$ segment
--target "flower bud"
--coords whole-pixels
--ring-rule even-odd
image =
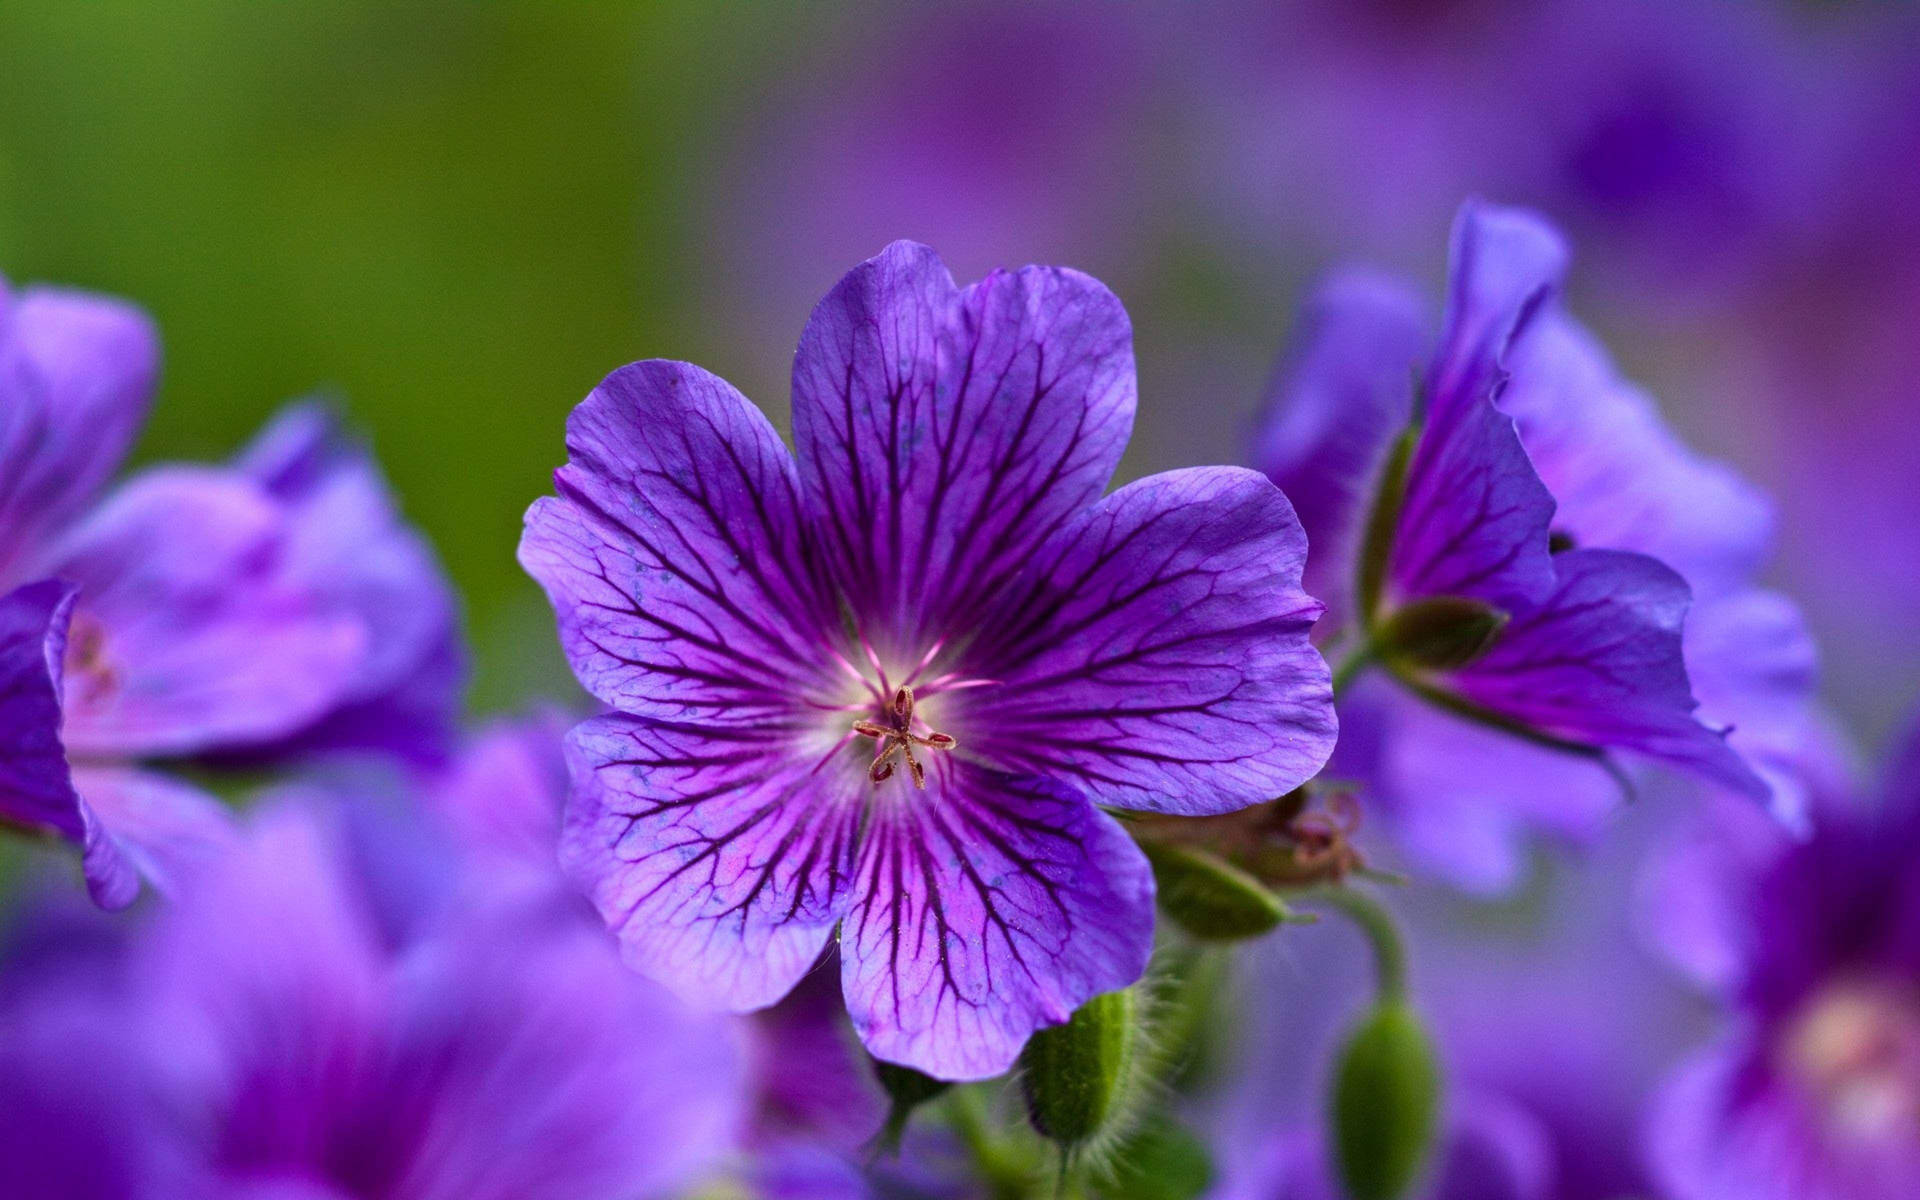
[[[1421,1020],[1403,1000],[1385,1000],[1377,1004],[1349,1037],[1336,1069],[1331,1111],[1337,1164],[1347,1195],[1354,1200],[1397,1200],[1405,1195],[1425,1164],[1433,1140],[1440,1077],[1434,1053]]]
[[[1414,601],[1395,610],[1380,626],[1373,637],[1381,655],[1390,662],[1427,670],[1447,670],[1463,667],[1483,656],[1493,645],[1510,619],[1507,613],[1476,599],[1456,596],[1437,596]]]
[[[1291,915],[1278,896],[1250,874],[1204,850],[1162,843],[1142,842],[1142,847],[1154,872],[1159,907],[1194,937],[1210,940],[1237,940],[1265,934]]]
[[[897,1152],[911,1114],[921,1105],[941,1095],[951,1087],[951,1083],[927,1075],[913,1068],[876,1059],[870,1060],[876,1077],[889,1096],[890,1106],[885,1122],[872,1147],[876,1153],[889,1154]]]
[[[1096,996],[1080,1007],[1065,1024],[1036,1031],[1021,1055],[1022,1086],[1030,1121],[1039,1133],[1070,1151],[1109,1131],[1118,1118],[1137,1037],[1137,998],[1132,988]]]

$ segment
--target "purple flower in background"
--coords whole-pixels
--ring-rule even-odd
[[[1590,856],[1554,862],[1525,902],[1492,907],[1431,883],[1414,883],[1395,904],[1409,933],[1411,996],[1433,1030],[1444,1081],[1438,1136],[1428,1172],[1406,1200],[1606,1200],[1657,1194],[1639,1147],[1648,1105],[1666,1074],[1712,1025],[1702,1004],[1644,951],[1629,916],[1635,866],[1685,809],[1638,806],[1623,814],[1611,837]],[[1332,1200],[1341,1195],[1330,1160],[1324,1098],[1339,1033],[1370,995],[1373,974],[1362,941],[1340,922],[1294,930],[1254,952],[1236,1019],[1239,1073],[1206,1117],[1221,1171],[1217,1200]]]
[[[0,706],[0,820],[82,845],[89,889],[103,906],[129,903],[142,875],[163,885],[227,835],[222,810],[200,791],[139,765],[150,760],[260,755],[346,744],[433,746],[452,718],[460,669],[451,598],[427,549],[397,520],[380,480],[362,454],[344,445],[317,409],[292,410],[233,468],[165,466],[148,469],[101,498],[100,491],[127,451],[149,401],[159,357],[155,333],[144,315],[119,301],[42,287],[11,295],[0,285]]]
[[[1737,920],[1721,943],[1719,980],[1734,1002],[1735,1022],[1724,1038],[1675,1074],[1649,1127],[1655,1164],[1675,1200],[1891,1200],[1920,1191],[1920,874],[1912,866],[1920,848],[1920,736],[1913,736],[1879,804],[1817,806],[1811,838],[1771,854],[1721,860],[1730,870],[1691,882],[1726,893],[1720,912]]]
[[[258,813],[237,848],[198,874],[132,938],[114,986],[80,986],[33,962],[8,970],[0,1025],[38,1035],[6,1038],[10,1070],[0,1082],[12,1159],[61,1197],[349,1197],[392,1200],[487,1197],[626,1198],[689,1184],[730,1148],[740,1114],[741,1058],[725,1021],[695,1015],[623,967],[604,933],[572,911],[518,901],[464,906],[399,941],[335,808],[283,798]]]
[[[1696,459],[1661,426],[1647,398],[1616,377],[1600,349],[1552,301],[1566,253],[1554,232],[1526,213],[1469,204],[1456,226],[1449,299],[1437,347],[1430,351],[1422,305],[1394,280],[1349,272],[1323,289],[1278,386],[1255,459],[1295,500],[1317,551],[1307,583],[1376,639],[1397,620],[1461,600],[1484,621],[1477,644],[1446,647],[1438,658],[1394,664],[1395,681],[1363,677],[1344,699],[1346,729],[1334,770],[1367,779],[1404,852],[1462,885],[1490,890],[1510,884],[1519,872],[1518,835],[1527,826],[1582,837],[1614,803],[1618,787],[1594,763],[1617,750],[1680,766],[1720,786],[1758,797],[1770,793],[1741,750],[1784,783],[1799,741],[1811,732],[1812,649],[1793,606],[1750,585],[1767,549],[1771,517],[1764,502],[1722,468]],[[1392,524],[1369,533],[1368,524],[1387,478],[1405,478]],[[1695,717],[1697,684],[1716,723],[1738,722],[1737,740]],[[1775,805],[1791,818],[1798,798],[1782,785]]]
[[[846,277],[814,312],[793,365],[795,461],[761,413],[722,380],[686,364],[650,361],[616,371],[573,413],[557,497],[533,505],[520,558],[550,594],[575,674],[615,712],[573,733],[574,783],[563,854],[640,969],[697,999],[747,1010],[777,1001],[818,958],[838,925],[845,998],[861,1038],[876,1055],[952,1078],[1003,1072],[1031,1031],[1138,977],[1150,950],[1152,885],[1142,854],[1098,805],[1191,814],[1224,812],[1274,797],[1313,775],[1330,751],[1334,730],[1325,665],[1307,640],[1320,606],[1297,587],[1306,544],[1286,498],[1257,474],[1227,467],[1166,473],[1101,496],[1129,436],[1135,402],[1130,330],[1119,301],[1090,277],[1033,266],[960,289],[930,249],[899,242]]]

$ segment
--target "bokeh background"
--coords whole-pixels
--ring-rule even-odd
[[[783,415],[788,360],[811,303],[847,268],[897,236],[930,241],[965,279],[998,264],[1065,262],[1101,276],[1126,300],[1137,326],[1143,404],[1128,473],[1243,457],[1247,427],[1302,290],[1329,265],[1367,259],[1439,282],[1450,215],[1467,194],[1541,207],[1576,239],[1572,302],[1699,449],[1732,461],[1778,497],[1784,549],[1775,577],[1807,607],[1826,651],[1830,698],[1866,744],[1885,734],[1920,685],[1920,11],[1902,3],[1320,3],[815,5],[321,0],[278,6],[238,0],[0,5],[0,271],[123,293],[151,307],[167,338],[164,385],[141,458],[223,457],[287,398],[322,390],[340,397],[464,591],[477,660],[473,704],[494,711],[568,687],[545,607],[512,561],[521,513],[560,458],[563,415],[609,369],[644,356],[698,360]]]

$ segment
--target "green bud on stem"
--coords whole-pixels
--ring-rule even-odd
[[[1332,1129],[1338,1167],[1347,1195],[1354,1200],[1401,1200],[1426,1164],[1434,1134],[1440,1082],[1435,1055],[1424,1026],[1412,1008],[1402,1000],[1386,999],[1376,1004],[1349,1037],[1336,1069],[1332,1101]]]
[[[1138,1035],[1138,1001],[1132,988],[1096,996],[1080,1007],[1065,1024],[1037,1031],[1021,1054],[1022,1088],[1031,1125],[1068,1154],[1110,1130],[1121,1114],[1123,1097]]]

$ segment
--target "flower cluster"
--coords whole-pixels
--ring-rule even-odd
[[[1860,802],[1814,689],[1814,648],[1793,603],[1760,585],[1773,534],[1767,499],[1681,443],[1560,299],[1568,247],[1536,214],[1469,201],[1456,220],[1445,300],[1434,322],[1414,289],[1376,272],[1344,270],[1316,293],[1275,381],[1246,466],[1179,469],[1111,488],[1136,417],[1133,331],[1118,298],[1084,273],[1035,265],[959,286],[932,249],[898,241],[847,274],[812,312],[793,362],[791,448],[744,395],[696,365],[651,359],[615,370],[573,410],[553,491],[528,510],[518,557],[551,600],[561,648],[598,715],[559,706],[464,734],[455,718],[463,663],[452,591],[366,456],[323,407],[296,405],[224,467],[149,466],[108,491],[153,389],[158,350],[146,319],[120,302],[41,288],[0,298],[0,818],[74,847],[99,908],[128,907],[145,877],[163,895],[122,918],[37,899],[0,960],[0,1140],[32,1195],[623,1198],[701,1187],[759,1195],[1038,1194],[1042,1178],[1116,1197],[1198,1174],[1179,1195],[1539,1197],[1665,1188],[1678,1198],[1906,1196],[1920,1183],[1920,987],[1910,850],[1920,839],[1915,756],[1878,805]],[[1643,940],[1683,965],[1737,1017],[1673,1077],[1615,1050],[1655,1027],[1690,1042],[1681,975],[1652,968]],[[1449,909],[1529,884],[1546,954],[1511,963],[1460,937]],[[1349,916],[1369,943],[1373,980],[1337,957],[1304,988],[1262,949],[1322,951],[1298,907]],[[1528,852],[1538,831],[1581,842],[1603,861],[1541,866]],[[1227,1030],[1245,1061],[1207,1096],[1192,1081]],[[1645,1160],[1618,1157],[1655,1085],[1662,1096]],[[1228,988],[1218,945],[1249,945],[1255,988]],[[1648,827],[1619,832],[1618,800],[1657,791]],[[1604,859],[1662,845],[1645,880]],[[1634,983],[1632,1006],[1595,993],[1594,970]],[[266,769],[277,781],[235,812],[236,781]],[[1316,1051],[1345,1022],[1328,1089]],[[1332,1129],[1299,1103],[1331,1091]],[[1019,1070],[1019,1088],[967,1087]]]

